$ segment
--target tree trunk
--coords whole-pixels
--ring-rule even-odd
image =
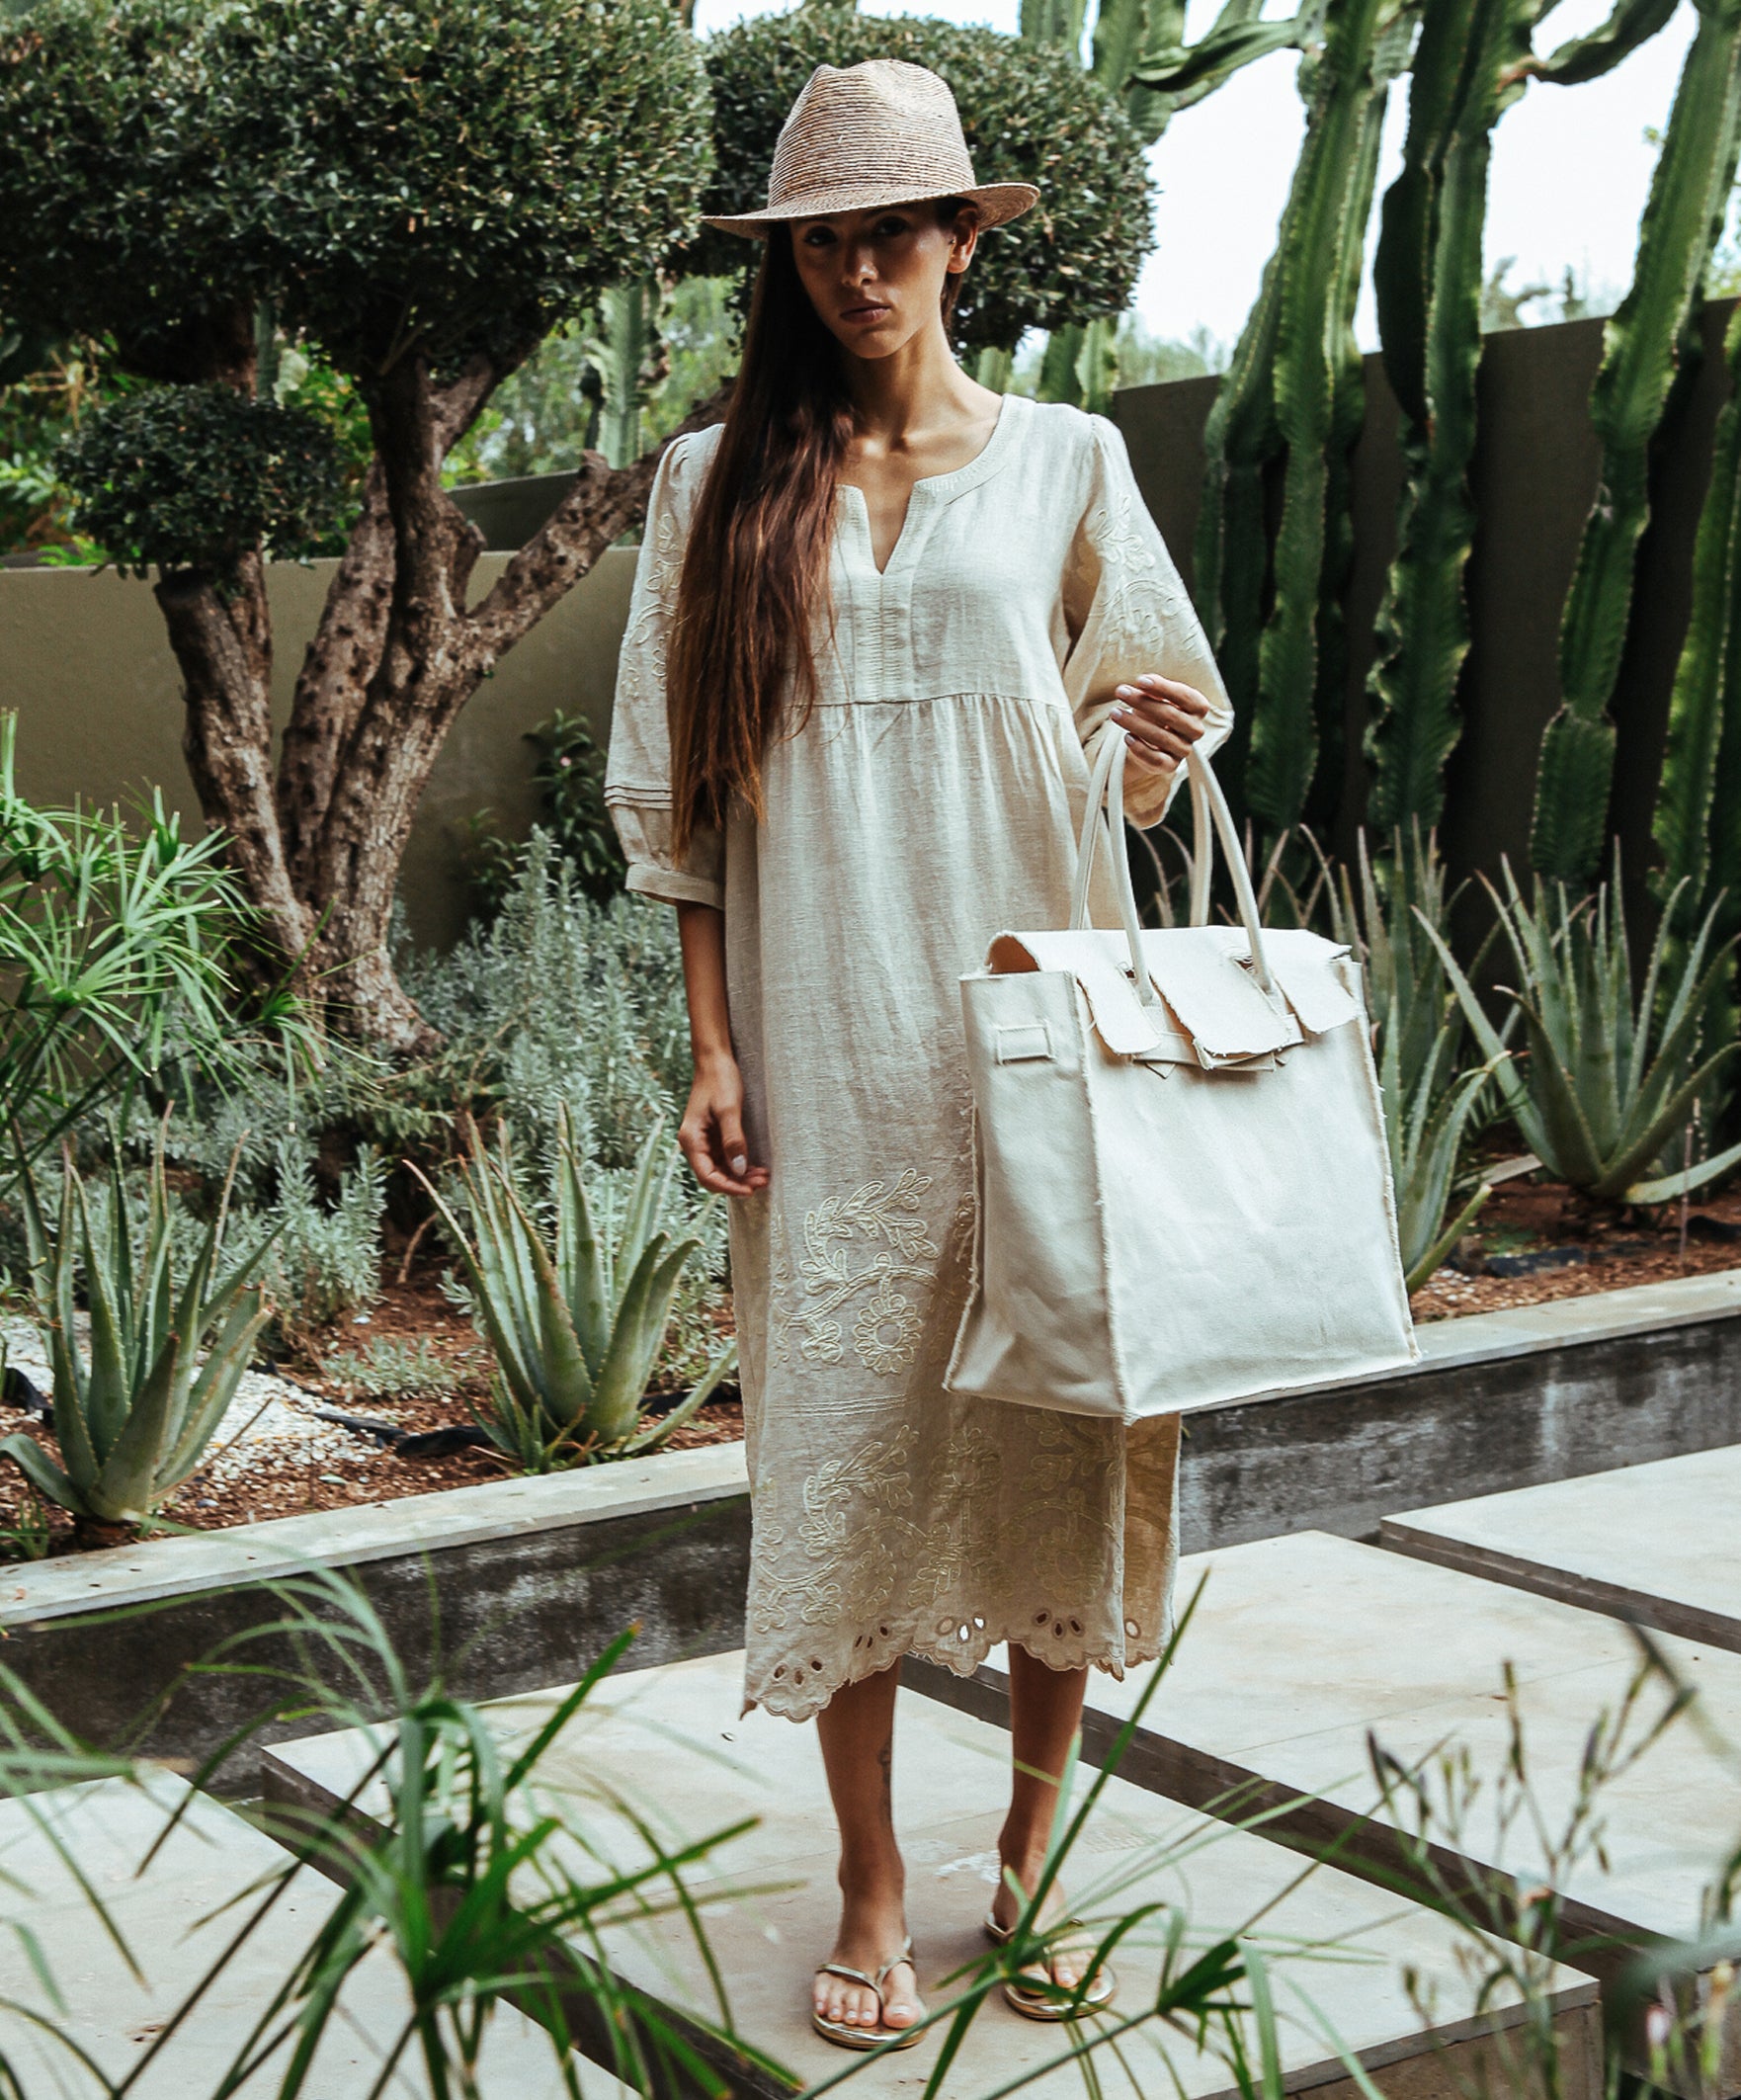
[[[227,830],[230,862],[264,920],[264,931],[291,968],[308,949],[313,919],[286,865],[272,770],[270,697],[271,637],[264,566],[256,552],[243,557],[239,586],[226,602],[211,581],[197,571],[172,571],[154,589],[185,683],[186,722],[183,749],[207,824]]]
[[[584,455],[573,490],[472,611],[465,600],[482,540],[441,485],[442,464],[505,374],[479,360],[439,387],[418,357],[407,357],[370,391],[376,454],[358,520],[302,664],[276,772],[270,719],[271,636],[263,563],[254,555],[244,563],[241,589],[225,602],[209,579],[190,571],[164,577],[156,589],[186,685],[188,723],[184,747],[207,819],[232,834],[231,859],[276,947],[308,997],[320,996],[342,1031],[400,1053],[426,1054],[440,1043],[398,981],[386,946],[399,869],[426,784],[456,714],[502,658],[643,514],[662,447],[618,470],[597,454]],[[725,387],[684,422],[683,432],[707,426],[723,415]]]

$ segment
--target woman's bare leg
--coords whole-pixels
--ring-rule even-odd
[[[904,1868],[893,1826],[891,1792],[894,1713],[899,1664],[838,1691],[817,1718],[818,1734],[841,1840],[842,1921],[831,1959],[871,1975],[897,1953],[905,1942]],[[822,2016],[849,2025],[876,2026],[879,2008],[873,1991],[841,1978],[818,1974],[813,2002]],[[888,1974],[881,2018],[890,2028],[911,2026],[921,2015],[913,1970],[903,1964]]]
[[[1087,1681],[1087,1669],[1054,1670],[1020,1646],[1010,1646],[1013,1774],[1011,1806],[999,1840],[999,1859],[1025,1890],[1032,1891],[1040,1877],[1049,1844],[1065,1767],[1080,1722]],[[1052,1950],[1051,1969],[1055,1982],[1071,1987],[1082,1979],[1088,1952],[1060,1942]],[[993,1902],[993,1916],[1001,1926],[1013,1926],[1020,1909],[1006,1880],[1001,1884]],[[1054,1885],[1043,1910],[1044,1923],[1064,1913],[1063,1897]]]

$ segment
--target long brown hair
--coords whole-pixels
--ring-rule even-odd
[[[789,225],[772,225],[752,296],[739,375],[688,534],[668,663],[667,705],[671,750],[673,849],[681,853],[696,830],[722,824],[735,795],[758,820],[763,814],[763,756],[776,734],[800,730],[818,699],[810,621],[827,603],[829,546],[838,477],[854,429],[837,343],[816,312],[797,273]],[[952,326],[962,278],[953,271],[946,277],[941,303],[946,329]],[[975,206],[953,197],[937,203],[939,220],[949,226]],[[782,719],[788,678],[796,707],[788,725]]]

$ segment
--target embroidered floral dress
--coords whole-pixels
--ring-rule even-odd
[[[1199,622],[1134,483],[1120,435],[1108,420],[1008,395],[989,443],[968,465],[916,483],[900,538],[879,574],[863,492],[841,486],[830,565],[834,623],[815,623],[820,702],[804,728],[767,753],[765,822],[738,816],[672,857],[664,661],[686,531],[717,432],[694,434],[669,448],[654,485],[621,662],[606,791],[638,893],[723,907],[732,1038],[744,1076],[752,1156],[772,1169],[769,1189],[731,1204],[731,1255],[754,1516],[745,1703],[803,1719],[840,1688],[910,1650],[968,1672],[999,1640],[1016,1640],[1055,1667],[1093,1662],[1116,1673],[1158,1652],[1167,1635],[1175,1560],[1177,1416],[1137,1429],[951,1395],[941,1383],[965,1292],[972,1231],[971,1125],[957,987],[999,930],[1063,926],[1092,750],[1120,681],[1150,670],[1190,682],[1212,702],[1205,752],[1225,737],[1231,716]],[[1137,788],[1136,821],[1158,821],[1176,783]]]

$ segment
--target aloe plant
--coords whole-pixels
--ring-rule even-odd
[[[1696,319],[1711,252],[1723,223],[1741,142],[1741,0],[1696,0],[1697,26],[1665,131],[1641,225],[1632,287],[1606,329],[1605,356],[1592,392],[1591,415],[1603,448],[1600,480],[1564,607],[1559,655],[1562,705],[1544,730],[1530,852],[1536,871],[1561,882],[1584,882],[1597,871],[1606,832],[1617,736],[1608,709],[1617,683],[1630,613],[1636,551],[1649,516],[1650,447],[1678,379],[1698,354]]]
[[[509,1133],[501,1129],[494,1158],[473,1138],[472,1157],[459,1167],[472,1225],[469,1233],[440,1192],[420,1173],[465,1270],[478,1319],[495,1355],[492,1412],[482,1422],[500,1449],[524,1465],[539,1469],[583,1454],[628,1456],[653,1449],[694,1415],[736,1362],[735,1343],[717,1353],[690,1394],[671,1413],[643,1423],[642,1406],[683,1272],[702,1244],[698,1236],[678,1238],[660,1228],[678,1159],[662,1124],[654,1125],[640,1149],[629,1192],[614,1237],[599,1233],[565,1108],[558,1118],[552,1234],[521,1196]]]
[[[1401,1031],[1382,1037],[1378,1067],[1406,1289],[1413,1293],[1440,1267],[1458,1240],[1473,1225],[1491,1194],[1491,1184],[1480,1179],[1452,1215],[1462,1148],[1470,1122],[1497,1066],[1492,1062],[1454,1073],[1454,1048],[1460,1029],[1450,1019],[1442,1023],[1427,1060],[1410,1087],[1404,1080]]]
[[[1712,944],[1713,914],[1707,913],[1677,967],[1664,976],[1668,913],[1653,942],[1641,990],[1635,995],[1622,909],[1617,846],[1612,882],[1574,903],[1565,885],[1534,881],[1533,901],[1526,900],[1506,863],[1505,893],[1491,892],[1521,982],[1502,989],[1515,1005],[1530,1050],[1520,1073],[1438,929],[1427,930],[1526,1144],[1554,1176],[1595,1198],[1644,1204],[1665,1202],[1704,1184],[1741,1160],[1741,1144],[1663,1178],[1639,1178],[1683,1131],[1702,1090],[1740,1047],[1731,1040],[1701,1058],[1699,1036],[1712,986],[1735,943]]]
[[[199,1466],[224,1416],[269,1314],[257,1277],[276,1230],[257,1240],[240,1262],[220,1271],[229,1186],[179,1290],[174,1275],[171,1209],[160,1137],[153,1154],[143,1234],[135,1234],[124,1186],[119,1143],[111,1142],[107,1216],[96,1230],[83,1182],[67,1159],[57,1230],[50,1243],[34,1181],[27,1171],[20,1182],[32,1264],[46,1302],[52,1382],[52,1422],[61,1464],[31,1436],[14,1433],[0,1444],[39,1492],[72,1514],[81,1544],[104,1544],[144,1522]],[[74,1321],[76,1281],[82,1272],[89,1311],[89,1359],[78,1348]]]
[[[1464,1196],[1452,1216],[1463,1144],[1496,1068],[1495,1060],[1458,1071],[1465,1029],[1442,955],[1430,934],[1448,941],[1450,916],[1460,891],[1449,893],[1435,836],[1414,825],[1407,837],[1397,832],[1379,878],[1361,832],[1356,871],[1341,867],[1328,888],[1333,938],[1351,948],[1361,964],[1373,1032],[1407,1288],[1413,1291],[1436,1270],[1459,1237],[1471,1227],[1492,1190],[1484,1181]]]

